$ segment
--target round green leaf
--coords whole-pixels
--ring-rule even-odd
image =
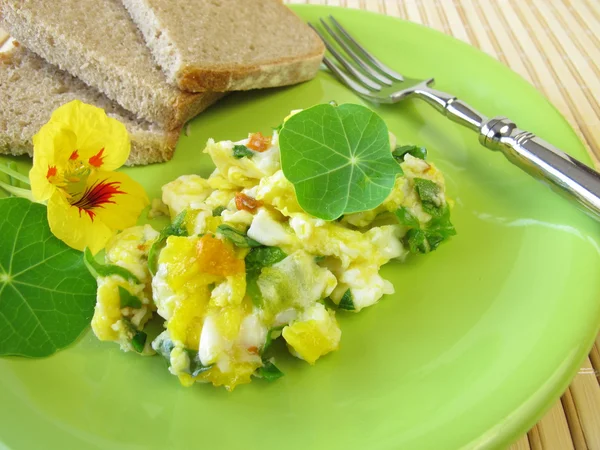
[[[45,206],[20,198],[0,199],[0,355],[16,355],[34,357],[48,356],[74,342],[89,325],[94,310],[96,283],[85,267],[81,253],[69,247],[52,234],[47,223]]]
[[[381,118],[369,108],[353,104],[334,106],[330,104],[320,104],[296,114],[286,121],[280,135],[280,144],[282,168],[285,177],[294,184],[298,202],[305,211],[317,217],[327,220],[333,220],[345,214],[370,210],[380,205],[392,191],[397,173],[401,172],[391,153],[387,126]]]

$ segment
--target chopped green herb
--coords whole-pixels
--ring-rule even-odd
[[[279,133],[280,133],[282,128],[283,128],[284,124],[282,123],[280,124],[276,127],[272,128],[273,130],[278,132]]]
[[[119,276],[125,280],[138,284],[141,284],[138,278],[128,270],[120,266],[108,264],[105,265],[100,263],[95,259],[88,247],[84,248],[84,262],[90,272],[95,278],[115,275]]]
[[[433,218],[426,224],[424,228],[416,227],[409,230],[405,238],[409,247],[409,250],[413,253],[428,253],[435,250],[441,243],[450,237],[456,235],[456,231],[450,220],[450,211],[447,205],[442,210],[441,215]]]
[[[226,210],[227,208],[223,206],[218,206],[217,208],[213,209],[212,214],[213,217],[216,217],[221,216],[222,212]]]
[[[137,331],[133,338],[132,339],[131,343],[133,347],[138,353],[142,353],[144,349],[146,341],[147,341],[147,335],[145,332],[141,331]]]
[[[262,306],[263,298],[259,287],[257,283],[258,275],[260,274],[248,274],[246,281],[246,294],[250,297],[252,301],[255,306]]]
[[[264,267],[268,267],[286,258],[287,254],[278,247],[265,247],[257,247],[252,249],[245,258],[246,269],[247,273],[258,272]]]
[[[130,307],[136,309],[142,308],[142,303],[140,299],[136,296],[132,295],[128,290],[121,286],[118,286],[118,288],[120,299],[120,307],[123,308]]]
[[[191,376],[195,377],[201,373],[210,370],[214,365],[205,366],[201,363],[198,352],[197,350],[186,349],[190,362],[189,372]]]
[[[420,225],[419,222],[406,207],[401,207],[395,213],[397,217],[400,224],[412,228],[419,228]]]
[[[431,220],[422,226],[414,215],[405,207],[401,207],[396,211],[396,215],[400,224],[410,227],[404,239],[411,253],[427,253],[436,249],[443,241],[456,234],[456,231],[450,220],[450,210],[447,204],[440,204],[440,200],[441,189],[439,185],[430,180],[415,177],[414,181],[415,189],[421,201],[423,211],[431,215]]]
[[[437,217],[434,217],[427,225],[426,231],[428,235],[428,239],[430,246],[430,250],[435,250],[441,242],[456,234],[456,230],[450,220],[450,208],[446,205],[442,210],[441,214]]]
[[[260,353],[264,355],[270,347],[274,339],[273,336],[274,333],[281,332],[285,326],[283,325],[278,327],[274,327],[268,330],[267,333],[265,343]]]
[[[420,159],[425,160],[427,155],[427,150],[423,147],[419,147],[415,145],[405,145],[401,146],[397,146],[392,152],[393,157],[397,159],[400,162],[404,161],[405,154],[409,154],[414,157]]]
[[[48,356],[72,344],[88,328],[93,314],[96,295],[96,282],[85,267],[80,252],[69,247],[53,235],[48,224],[46,206],[17,197],[0,199],[0,356],[11,355],[30,357],[43,357]]]
[[[334,302],[330,297],[326,297],[318,300],[316,301],[322,304],[329,310],[334,310],[338,308],[340,306]]]
[[[188,233],[184,223],[186,218],[187,210],[184,210],[174,218],[173,222],[162,230],[159,236],[150,249],[148,256],[148,267],[151,274],[155,275],[158,268],[158,257],[160,252],[164,246],[166,241],[169,236],[187,236]]]
[[[201,362],[197,350],[188,349],[184,349],[188,356],[190,363],[189,368],[187,372],[194,377],[201,373],[211,369],[214,365],[204,366]],[[157,353],[166,359],[168,365],[170,366],[170,357],[171,353],[175,347],[175,345],[172,340],[168,338],[165,338],[160,341],[158,346],[156,349]]]
[[[171,339],[165,338],[159,342],[158,348],[156,348],[157,353],[161,356],[166,359],[168,365],[170,366],[170,355],[172,351],[175,347],[175,345]]]
[[[231,226],[226,224],[218,225],[217,231],[225,237],[232,241],[237,247],[245,248],[252,247],[259,247],[263,245],[248,237],[243,233],[239,231]]]
[[[246,271],[247,276],[246,280],[247,288],[247,293],[257,307],[262,304],[262,296],[257,283],[257,280],[261,272],[262,268],[271,266],[287,257],[287,254],[278,247],[268,247],[264,246],[254,248],[249,252],[245,259]]]
[[[415,254],[418,253],[422,253],[424,254],[430,251],[429,247],[427,243],[425,232],[419,228],[409,230],[406,236],[407,241],[409,245],[410,252]]]
[[[317,257],[316,255],[314,259],[316,263],[319,263],[323,261],[326,257],[327,256],[322,255],[318,255]]]
[[[440,186],[430,180],[419,178],[415,178],[414,181],[416,191],[421,200],[423,211],[435,217],[440,216],[444,210],[440,205],[439,196],[441,192]]]
[[[267,360],[268,361],[263,361],[263,366],[258,369],[256,373],[258,377],[270,382],[274,381],[284,376],[284,373],[274,365],[271,361]]]
[[[342,297],[338,306],[339,309],[350,311],[354,311],[355,307],[352,294],[350,289],[348,289],[344,294]]]
[[[297,200],[305,211],[321,219],[334,220],[342,215],[370,210],[378,206],[388,197],[394,186],[396,177],[402,170],[391,155],[388,130],[384,120],[371,110],[361,105],[347,104],[336,106],[320,104],[297,113],[287,120],[280,134],[280,148],[282,168],[285,177],[294,184]]]
[[[233,150],[233,157],[236,159],[240,159],[244,157],[252,158],[254,156],[254,152],[248,148],[244,145],[234,145]]]

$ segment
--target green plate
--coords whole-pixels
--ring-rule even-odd
[[[451,123],[420,101],[376,108],[402,143],[424,144],[447,178],[448,190],[456,202],[453,215],[458,235],[429,256],[412,257],[406,265],[390,264],[382,271],[395,285],[397,293],[357,315],[341,312],[342,348],[312,366],[291,357],[278,358],[286,376],[272,385],[258,380],[231,393],[205,384],[184,389],[166,370],[162,360],[121,353],[114,344],[98,342],[89,332],[76,346],[44,360],[0,359],[0,449],[180,449],[189,448],[236,449],[411,449],[502,448],[534,424],[566,388],[592,344],[600,324],[599,225],[502,158],[478,145],[476,135]],[[308,6],[294,8],[305,20],[333,14],[397,71],[420,77],[434,76],[440,89],[451,91],[489,116],[502,114],[588,163],[585,149],[560,114],[529,84],[501,64],[473,48],[440,33],[396,19],[352,10]],[[324,71],[315,80],[295,87],[232,95],[194,121],[171,163],[126,171],[145,185],[151,197],[159,195],[161,185],[184,173],[210,174],[212,164],[201,152],[207,139],[241,139],[250,131],[270,132],[290,110],[328,101],[363,103]]]

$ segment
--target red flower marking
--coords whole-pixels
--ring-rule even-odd
[[[101,167],[103,163],[103,156],[104,148],[102,148],[98,153],[90,158],[89,159],[89,164],[97,168]]]
[[[73,154],[71,154],[69,159],[72,160],[77,160],[79,157],[78,150],[76,150],[71,153]]]
[[[92,186],[88,187],[79,200],[71,205],[79,208],[80,216],[82,211],[88,214],[89,218],[93,221],[95,217],[94,208],[103,208],[105,204],[113,204],[116,202],[111,199],[116,195],[121,194],[125,194],[125,192],[120,190],[120,182],[105,182],[108,180],[104,180],[93,184]]]
[[[48,166],[48,169],[46,177],[48,179],[57,175],[57,170],[56,166]]]

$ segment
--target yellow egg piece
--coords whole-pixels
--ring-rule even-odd
[[[230,367],[231,370],[227,372],[222,372],[216,367],[206,372],[201,373],[196,377],[197,381],[209,382],[216,386],[224,386],[228,391],[232,391],[238,385],[250,383],[252,375],[263,363],[257,362],[239,362]]]
[[[97,301],[93,318],[91,323],[92,329],[97,337],[103,341],[114,341],[119,339],[118,332],[111,326],[121,319],[121,315],[120,298],[118,288],[118,284],[112,279],[100,279],[98,282]]]
[[[314,319],[296,322],[284,328],[282,332],[283,337],[287,343],[299,356],[310,364],[314,364],[318,358],[330,352],[338,349],[341,333],[333,312],[334,311],[325,312],[325,317],[320,320]]]

